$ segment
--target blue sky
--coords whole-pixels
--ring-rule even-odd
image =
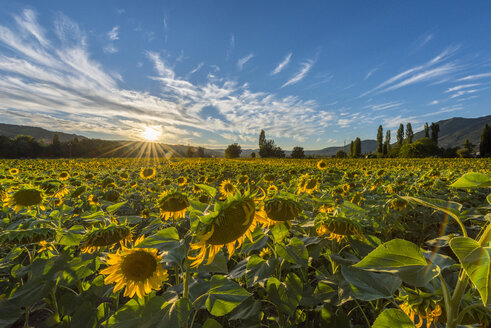
[[[139,139],[148,126],[161,132],[160,141],[171,144],[203,145],[210,148],[221,148],[236,141],[245,148],[256,147],[260,129],[287,150],[295,146],[316,149],[347,143],[354,138],[375,139],[378,125],[394,130],[401,123],[411,122],[416,131],[425,123],[453,117],[476,117],[491,114],[491,1],[137,1],[1,1],[0,24],[0,122],[28,125],[110,139]]]

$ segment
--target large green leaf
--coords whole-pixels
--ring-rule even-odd
[[[274,258],[271,258],[267,261],[256,255],[252,255],[249,259],[246,269],[246,274],[247,286],[250,287],[265,280],[273,275],[275,268],[275,262]]]
[[[278,223],[280,224],[275,224],[271,229],[272,236],[275,243],[279,243],[283,241],[283,239],[287,237],[288,236],[290,232],[289,230],[284,223]]]
[[[370,272],[350,266],[341,266],[341,272],[343,276],[350,285],[352,291],[355,297],[364,301],[370,301],[382,298],[391,298],[396,290],[399,288],[402,282],[400,278],[395,275],[383,273]]]
[[[208,292],[208,296],[206,300],[206,307],[211,314],[217,316],[223,316],[231,311],[240,304],[252,294],[247,291],[235,282],[224,276],[218,275],[213,275],[210,281],[210,289]]]
[[[185,249],[180,240],[178,232],[175,227],[171,227],[161,230],[154,234],[146,238],[136,246],[143,248],[156,248],[160,250],[160,251],[164,251],[163,256],[164,261],[169,263],[173,263],[180,264],[185,257]]]
[[[479,173],[471,172],[465,174],[452,184],[449,186],[456,188],[472,188],[487,187],[491,187],[491,177],[488,175],[483,174]]]
[[[266,288],[268,292],[269,300],[275,304],[280,310],[287,314],[292,314],[296,309],[301,299],[302,295],[303,288],[303,284],[299,277],[293,273],[289,273],[283,283],[276,278],[272,277],[268,279]]]
[[[491,305],[491,298],[489,297],[491,293],[491,288],[490,279],[491,281],[490,258],[491,248],[480,246],[478,242],[472,239],[464,237],[456,237],[450,241],[450,246],[451,248],[458,258],[465,272],[478,291],[485,306]]]
[[[293,264],[297,264],[307,268],[308,264],[308,253],[307,249],[304,244],[299,238],[293,237],[290,241],[288,245],[280,244],[276,244],[276,253],[287,261]]]
[[[372,328],[395,328],[393,327],[402,328],[415,328],[415,326],[411,320],[402,310],[398,309],[386,309],[379,315],[372,326]]]
[[[462,209],[462,205],[456,202],[430,198],[422,198],[424,197],[419,198],[408,196],[404,196],[400,197],[410,202],[421,205],[438,210],[447,214],[448,214],[457,219],[459,218],[461,209]]]
[[[108,206],[106,209],[107,212],[111,214],[115,212],[121,207],[127,203],[127,201],[123,201],[125,202],[122,202]]]
[[[367,270],[380,272],[395,273],[405,282],[416,287],[423,287],[430,281],[439,274],[439,270],[437,266],[433,264],[428,264],[422,253],[421,249],[415,244],[405,240],[399,239],[395,239],[379,246],[354,266],[355,267]]]
[[[171,328],[176,327],[182,327],[186,325],[189,319],[189,314],[190,316],[192,306],[190,300],[187,298],[181,298],[167,307],[165,310],[167,311],[161,321],[159,327],[167,327]]]
[[[215,197],[217,193],[217,189],[213,187],[203,184],[195,184],[195,186],[201,189],[211,196],[213,198]]]

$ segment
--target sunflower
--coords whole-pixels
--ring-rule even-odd
[[[68,179],[70,176],[70,174],[68,172],[64,171],[60,173],[58,177],[59,179],[59,180],[63,181]]]
[[[109,254],[106,263],[110,266],[100,271],[102,275],[106,275],[104,282],[106,284],[116,283],[113,292],[117,292],[125,287],[124,297],[132,297],[136,294],[138,298],[142,298],[146,295],[150,293],[152,289],[159,290],[163,281],[169,280],[167,270],[164,270],[160,262],[162,258],[157,253],[158,249],[136,248],[128,248],[124,247],[115,254]]]
[[[326,220],[328,221],[323,222],[321,226],[317,228],[317,235],[329,235],[326,237],[330,240],[335,240],[339,242],[351,235],[354,235],[361,239],[365,238],[364,237],[361,228],[353,222],[345,218],[338,217],[334,218],[330,217]]]
[[[327,167],[327,163],[323,160],[321,160],[317,162],[317,168],[321,170],[325,170]]]
[[[232,184],[231,180],[227,179],[228,180],[224,180],[220,185],[220,189],[219,189],[222,196],[226,197],[235,193],[236,187]]]
[[[140,177],[143,179],[150,179],[154,177],[156,173],[156,170],[153,168],[142,168],[140,173]]]
[[[268,195],[273,195],[277,193],[278,191],[278,187],[274,185],[270,185],[267,189],[267,191],[266,191]]]
[[[259,214],[263,219],[263,223],[268,226],[277,222],[281,222],[293,220],[299,213],[301,211],[300,206],[298,203],[291,199],[276,196],[276,197],[266,200],[262,209]]]
[[[268,248],[266,247],[264,248],[260,251],[259,256],[262,258],[269,258],[271,255],[271,250]]]
[[[264,181],[268,183],[272,183],[274,182],[276,177],[274,176],[276,175],[269,173],[271,174],[266,174],[264,177]]]
[[[19,169],[15,168],[13,168],[9,170],[9,173],[12,175],[17,175],[19,173]]]
[[[179,192],[168,192],[163,194],[163,195],[158,201],[158,206],[160,210],[161,214],[160,216],[165,220],[167,220],[172,217],[174,219],[184,218],[187,209],[190,205],[186,195]]]
[[[81,249],[82,253],[88,253],[92,254],[96,251],[98,251],[102,248],[107,247],[113,248],[119,243],[121,247],[126,246],[127,242],[131,241],[132,237],[131,229],[125,225],[118,225],[112,224],[105,227],[100,228],[96,228],[84,235],[82,242]]]
[[[41,248],[37,251],[37,253],[41,253],[45,251],[54,251],[56,250],[51,244],[44,240],[43,240],[38,243],[38,244]]]
[[[119,174],[119,178],[122,180],[127,180],[129,177],[128,173],[124,172],[122,172]]]
[[[91,194],[88,199],[90,205],[99,205],[99,200],[98,196],[97,196],[93,194]]]
[[[416,327],[421,327],[426,319],[426,328],[430,328],[433,323],[435,327],[437,327],[436,322],[443,312],[440,304],[441,300],[441,296],[427,293],[417,289],[413,290],[405,287],[404,293],[397,298],[403,302],[399,306],[409,317]]]
[[[42,203],[44,198],[42,193],[40,190],[32,188],[23,188],[25,189],[20,189],[13,193],[13,195],[9,196],[6,200],[9,206],[14,206],[14,211],[17,212],[24,208],[28,208],[29,211],[32,206],[39,205],[40,209],[46,210]]]
[[[391,201],[391,208],[395,209],[399,211],[401,211],[405,209],[407,207],[408,203],[406,200],[398,198],[396,198]]]
[[[242,175],[237,178],[237,182],[240,184],[247,184],[249,181],[249,177],[246,175]]]
[[[187,182],[188,181],[186,177],[182,176],[181,176],[177,178],[177,182],[179,186],[184,186]]]
[[[255,219],[260,219],[256,214],[254,200],[250,195],[241,195],[238,193],[230,197],[223,203],[217,203],[215,211],[204,218],[211,223],[205,225],[197,234],[198,242],[190,244],[191,250],[200,250],[196,256],[187,256],[191,260],[195,260],[191,263],[191,267],[198,267],[205,259],[208,256],[207,264],[212,263],[216,254],[226,245],[230,259],[236,248],[241,246],[246,237],[252,241],[252,234],[257,224]]]
[[[299,192],[303,191],[310,194],[311,193],[319,189],[319,178],[317,177],[313,177],[306,179],[303,189],[300,191],[299,189]]]

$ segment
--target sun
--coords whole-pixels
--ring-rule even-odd
[[[144,131],[142,132],[142,136],[145,140],[150,141],[154,141],[158,139],[161,134],[161,132],[155,128],[151,127],[146,127]]]

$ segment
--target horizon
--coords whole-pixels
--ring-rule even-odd
[[[0,120],[5,123],[32,126],[107,140],[155,141],[160,143],[199,146],[209,149],[222,149],[236,141],[245,149],[256,149],[260,130],[286,150],[298,146],[311,150],[342,146],[359,136],[363,140],[374,140],[379,125],[394,132],[400,124],[411,123],[416,134],[424,124],[457,117],[473,118],[489,115],[491,75],[491,41],[489,16],[491,3],[483,1],[468,3],[446,1],[409,3],[279,2],[264,2],[231,3],[224,1],[209,4],[187,1],[172,3],[147,2],[143,5],[125,1],[114,3],[68,3],[60,1],[33,4],[29,1],[6,2],[0,16]]]

